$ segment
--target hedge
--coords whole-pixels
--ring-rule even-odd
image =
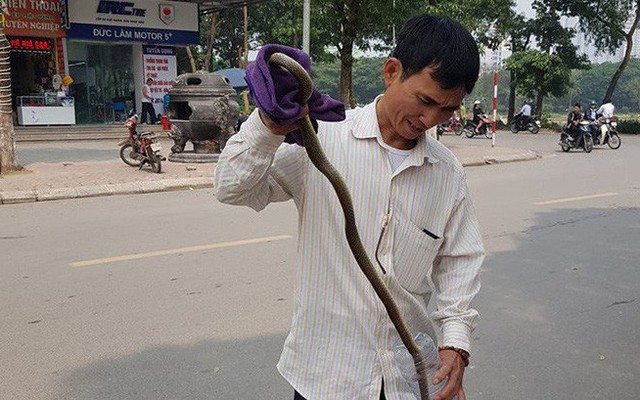
[[[640,120],[619,120],[618,123],[618,130],[620,133],[633,134],[640,134]]]

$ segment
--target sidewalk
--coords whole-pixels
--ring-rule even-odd
[[[0,204],[11,204],[29,202],[127,194],[139,194],[156,192],[213,188],[213,172],[216,164],[185,164],[166,161],[162,163],[162,173],[158,174],[152,172],[148,166],[141,170],[125,165],[119,158],[111,161],[104,161],[53,163],[35,163],[26,166],[25,170],[0,176]],[[498,163],[533,160],[542,156],[530,150],[499,147],[494,148],[477,146],[451,145],[449,147],[465,166],[477,166]]]

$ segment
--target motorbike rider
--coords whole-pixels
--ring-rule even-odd
[[[474,102],[473,111],[473,124],[476,125],[475,132],[478,133],[480,132],[480,129],[484,124],[485,123],[483,115],[485,114],[481,107],[481,103],[478,99]]]
[[[529,100],[525,100],[522,106],[519,114],[522,119],[522,126],[527,126],[528,123],[532,121],[532,110],[531,103]]]
[[[466,108],[464,100],[461,103],[459,110],[460,120],[461,124],[465,125],[467,119]]]
[[[600,116],[606,119],[609,118],[609,119],[613,117],[614,116],[615,108],[611,101],[608,101],[608,102],[601,105],[596,112]]]
[[[595,101],[591,100],[589,107],[585,112],[585,119],[589,121],[591,125],[589,125],[591,133],[594,138],[594,143],[598,144],[597,143],[598,119],[597,108],[596,110],[597,105]]]
[[[567,133],[567,137],[569,141],[573,141],[580,133],[580,129],[579,125],[581,120],[583,119],[583,115],[580,103],[575,103],[572,110],[569,113],[567,117],[567,125],[565,131]]]

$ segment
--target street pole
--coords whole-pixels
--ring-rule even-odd
[[[493,96],[493,112],[492,135],[492,147],[495,147],[496,136],[497,114],[497,100],[498,78],[498,71],[497,66],[494,71],[493,80],[493,87],[494,91]]]
[[[303,5],[303,48],[302,46],[303,51],[310,55],[310,0],[304,0]]]
[[[492,137],[492,147],[495,147],[496,137],[497,115],[498,91],[499,73],[499,69],[501,64],[502,50],[503,44],[502,42],[497,51],[496,60],[494,68],[493,85],[494,83],[493,104],[493,121],[492,128],[493,132]]]

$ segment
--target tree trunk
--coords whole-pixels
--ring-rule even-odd
[[[210,15],[211,21],[207,38],[207,43],[206,54],[204,64],[204,70],[208,72],[210,71],[212,54],[213,48],[213,41],[216,35],[218,24],[219,26],[217,15],[215,12]]]
[[[351,108],[355,108],[355,102],[353,97],[352,84],[352,79],[353,57],[352,52],[353,42],[349,43],[344,43],[342,48],[340,50],[340,59],[341,63],[340,76],[340,100],[345,104],[349,104]]]
[[[626,68],[630,60],[633,46],[633,36],[640,21],[640,5],[636,7],[635,18],[633,23],[629,31],[625,35],[626,41],[626,45],[625,54],[623,60],[618,68],[612,77],[604,98],[602,102],[603,104],[611,101],[612,96],[614,92],[620,77]]]
[[[190,64],[192,71],[192,72],[196,72],[197,70],[196,64],[190,46],[187,46],[185,47]]]
[[[510,74],[509,94],[508,105],[508,114],[507,119],[509,123],[511,122],[515,113],[516,88],[516,76],[515,72],[511,69]]]
[[[6,38],[3,27],[0,26],[0,174],[10,171],[20,169],[16,155],[12,107],[11,84],[10,46]]]

